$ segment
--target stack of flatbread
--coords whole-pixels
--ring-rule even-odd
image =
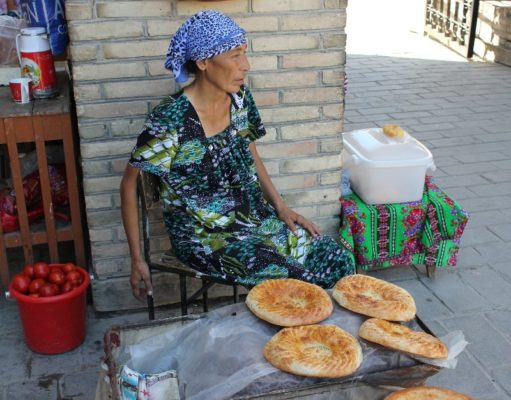
[[[281,280],[268,280],[254,287],[247,296],[246,303],[249,309],[258,317],[273,324],[286,327],[271,338],[264,348],[263,355],[272,365],[281,370],[297,375],[312,377],[337,378],[349,375],[356,371],[362,362],[362,351],[357,339],[339,327],[332,325],[314,325],[330,316],[333,311],[332,301],[326,291],[318,286],[294,279],[283,279]]]
[[[246,303],[249,309],[258,317],[275,325],[287,327],[276,334],[266,345],[263,353],[266,359],[277,368],[298,375],[316,377],[341,377],[349,375],[356,371],[362,362],[362,351],[357,339],[337,326],[329,325],[314,325],[329,317],[333,311],[333,304],[327,292],[316,285],[293,279],[267,280],[254,287],[247,296]],[[358,335],[364,339],[395,350],[427,358],[444,359],[448,357],[448,349],[440,340],[424,332],[416,332],[403,325],[389,321],[410,321],[415,317],[416,307],[412,296],[405,290],[391,283],[365,275],[351,275],[343,278],[334,286],[333,297],[341,306],[355,312],[373,317],[362,324]]]
[[[417,332],[403,325],[388,321],[410,321],[415,317],[416,307],[412,296],[405,290],[391,283],[365,275],[351,275],[343,278],[336,284],[333,293],[334,299],[342,306],[352,311],[372,317],[364,322],[359,329],[359,336],[364,339],[383,346],[409,354],[434,359],[446,359],[448,355],[448,349],[439,339],[424,332]]]
[[[420,386],[418,387],[410,388],[399,390],[387,396],[384,400],[472,400],[472,398],[461,393],[451,390],[438,387],[432,387]]]

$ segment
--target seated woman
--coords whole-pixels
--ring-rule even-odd
[[[164,100],[149,115],[126,168],[121,184],[122,216],[132,259],[131,284],[134,296],[142,300],[139,284],[143,282],[148,293],[152,290],[149,271],[140,250],[136,183],[139,169],[159,176],[161,196],[165,203],[164,220],[176,256],[190,267],[209,275],[231,280],[245,286],[253,286],[266,279],[294,278],[331,288],[342,276],[354,273],[354,265],[333,239],[321,235],[316,225],[287,207],[272,183],[256,149],[255,141],[266,133],[252,96],[244,81],[250,68],[246,55],[247,44],[244,30],[223,14],[209,10],[200,12],[189,18],[178,30],[170,43],[165,66],[172,71],[178,83],[184,83],[192,72],[195,76],[193,82],[180,91]]]

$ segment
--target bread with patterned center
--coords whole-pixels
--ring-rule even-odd
[[[272,337],[264,347],[264,357],[275,367],[283,371],[302,376],[330,378],[344,377],[355,372],[361,364],[363,357],[361,347],[356,338],[335,325],[311,325],[307,326],[284,328]]]
[[[391,137],[399,138],[403,138],[405,134],[405,132],[401,126],[394,124],[386,124],[384,125],[383,126],[383,131],[386,136]]]
[[[427,333],[420,331],[415,331],[404,325],[375,318],[372,318],[365,321],[359,328],[359,336],[364,339],[381,345],[385,347],[404,352],[410,354],[435,359],[446,359],[448,356],[448,349],[439,339]]]
[[[472,397],[463,394],[455,391],[438,387],[432,387],[420,386],[418,387],[408,388],[396,391],[384,398],[384,400],[472,400]]]
[[[287,327],[314,324],[323,320],[329,317],[333,311],[333,304],[327,292],[319,286],[309,283],[294,279],[282,279],[278,280],[268,280],[261,283],[252,288],[248,294],[246,299],[246,303],[249,309],[258,317],[275,325]]]
[[[410,321],[415,317],[416,311],[415,303],[411,295],[404,289],[396,285],[383,280],[364,275],[357,274],[344,277],[336,283],[332,294],[335,300],[342,306],[354,312],[366,315],[372,317],[395,321]]]

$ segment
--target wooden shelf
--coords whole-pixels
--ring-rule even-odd
[[[12,103],[8,87],[0,87],[0,145],[6,146],[11,176],[16,197],[16,203],[20,228],[17,232],[3,233],[0,224],[0,275],[2,284],[6,287],[9,280],[9,272],[6,249],[19,247],[23,249],[25,264],[34,262],[33,245],[47,245],[52,263],[72,260],[60,260],[58,242],[73,241],[76,264],[87,268],[85,256],[84,241],[75,154],[75,148],[70,110],[70,83],[65,73],[58,73],[59,88],[59,95],[51,99],[38,99],[23,105]],[[39,172],[44,217],[42,222],[29,225],[26,204],[23,192],[23,178],[21,172],[18,145],[31,143],[37,153],[37,168]],[[61,142],[65,161],[65,171],[69,200],[69,223],[56,218],[50,190],[46,144],[55,141]]]

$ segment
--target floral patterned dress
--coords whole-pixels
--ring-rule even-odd
[[[264,199],[249,144],[266,133],[250,91],[242,86],[239,92],[231,95],[231,123],[225,130],[213,136],[206,137],[197,113],[182,91],[162,101],[149,116],[131,156],[130,165],[158,176],[161,181],[160,194],[165,203],[164,219],[176,257],[198,271],[251,287],[266,279],[293,278],[315,283],[324,287],[332,287],[342,276],[355,273],[353,262],[344,249],[340,248],[334,240],[325,236],[314,238],[304,229],[298,226],[298,234],[294,235],[285,223],[280,220],[271,205]]]

